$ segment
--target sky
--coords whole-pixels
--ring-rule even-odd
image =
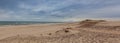
[[[112,19],[110,18],[115,19],[119,19],[120,17],[120,0],[0,0],[0,21],[77,21],[83,19]]]

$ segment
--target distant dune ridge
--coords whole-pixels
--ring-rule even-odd
[[[94,20],[86,19],[88,20],[84,20],[80,22],[74,23],[57,24],[45,25],[32,25],[16,26],[4,27],[0,27],[0,43],[120,43],[120,21],[114,21],[98,20]]]

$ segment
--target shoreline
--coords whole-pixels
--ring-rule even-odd
[[[46,24],[40,23],[42,24],[38,23],[40,24],[22,24],[18,25],[20,24],[16,25],[0,25],[0,27],[10,27],[21,26],[32,26],[39,25],[37,26],[41,25],[39,26],[43,25],[47,25],[45,26],[50,25],[55,25],[62,24],[66,24],[64,23],[44,23]]]

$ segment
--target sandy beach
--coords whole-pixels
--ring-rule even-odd
[[[120,43],[120,21],[114,21],[98,20],[86,20],[82,21],[73,23],[69,23],[55,24],[44,24],[40,25],[42,24],[38,25],[40,24],[29,25],[25,25],[11,26],[1,26],[0,29],[0,43]]]

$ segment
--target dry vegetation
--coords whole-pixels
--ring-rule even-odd
[[[57,31],[53,33],[48,33],[48,36],[42,36],[44,35],[38,36],[33,36],[29,35],[27,36],[19,35],[10,37],[3,39],[0,40],[0,43],[120,43],[120,34],[118,33],[114,33],[116,31],[120,32],[118,31],[120,31],[120,26],[108,26],[96,25],[102,22],[106,22],[108,21],[100,20],[85,20],[81,22],[80,21],[79,26],[73,27],[68,27]],[[111,32],[113,32],[111,33],[107,32],[111,30],[112,30]],[[92,31],[92,30],[96,30],[97,31]],[[105,31],[102,31],[103,30]],[[101,32],[98,32],[99,31]]]
[[[79,25],[82,25],[79,27],[89,27],[93,26],[98,23],[101,22],[105,22],[105,20],[94,20],[86,19],[88,20],[81,21]]]

